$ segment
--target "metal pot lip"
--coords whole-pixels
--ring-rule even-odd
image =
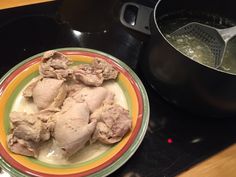
[[[199,65],[207,68],[211,70],[215,71],[219,73],[219,72],[223,74],[234,76],[236,76],[236,72],[234,73],[227,72],[219,69],[217,69],[213,67],[211,67],[209,66],[198,62],[189,57],[185,54],[175,48],[166,38],[161,31],[157,22],[156,13],[157,13],[157,9],[159,5],[163,0],[158,0],[158,1],[155,6],[152,15],[153,13],[153,21],[154,19],[155,26],[159,33],[168,44],[175,50],[179,53],[186,57],[196,64],[200,64]]]

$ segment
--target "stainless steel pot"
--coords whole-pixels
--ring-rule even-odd
[[[176,1],[170,0],[160,0],[157,3],[153,11],[150,16],[150,22],[151,38],[145,53],[146,55],[141,62],[142,70],[147,80],[156,91],[168,101],[197,114],[216,117],[223,117],[236,115],[236,75],[220,71],[198,63],[176,50],[166,39],[161,29],[161,25],[163,20],[180,17],[180,16],[185,17],[191,21],[194,18],[202,22],[205,20],[215,24],[222,23],[222,18],[231,20],[224,20],[223,22],[225,26],[232,26],[235,20],[236,22],[236,14],[234,13],[233,0],[226,0],[227,2],[208,0],[210,1],[200,0],[191,1],[187,0],[180,0]],[[216,16],[211,14],[217,14]]]

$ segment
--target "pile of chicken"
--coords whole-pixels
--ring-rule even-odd
[[[46,51],[43,56],[39,68],[40,76],[32,81],[30,85],[23,91],[23,95],[27,101],[33,101],[39,110],[37,113],[15,112],[10,113],[11,132],[8,136],[8,147],[12,152],[23,155],[37,157],[40,145],[51,138],[62,151],[63,155],[68,158],[84,147],[86,144],[98,141],[107,144],[112,144],[120,141],[131,128],[131,119],[129,116],[129,111],[114,102],[114,93],[101,86],[104,81],[117,78],[118,72],[108,63],[100,59],[95,58],[91,64],[82,64],[70,67],[71,63],[66,56],[59,52],[55,51]]]

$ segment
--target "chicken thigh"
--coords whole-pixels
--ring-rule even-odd
[[[36,157],[38,154],[37,148],[38,148],[36,144],[30,141],[26,141],[22,139],[18,138],[14,136],[12,135],[14,134],[9,134],[11,135],[8,135],[7,139],[8,147],[11,151],[17,154],[19,154],[27,156],[31,156]]]
[[[50,137],[51,132],[53,128],[53,124],[49,123],[50,116],[52,116],[53,112],[49,113],[45,113],[45,112],[42,113],[28,114],[24,112],[13,112],[10,114],[11,132],[12,132],[8,137],[8,146],[11,151],[20,154],[30,156],[37,156],[37,148],[40,142],[47,141]],[[47,118],[46,120],[46,116],[47,114]]]
[[[101,87],[84,87],[83,89],[73,94],[72,97],[79,102],[86,102],[88,105],[90,112],[93,112],[101,106],[102,106],[103,103],[108,103],[112,104],[114,101],[114,94],[110,92],[110,91],[105,88]]]
[[[111,104],[113,105],[105,105],[99,109],[94,112],[91,116],[91,120],[92,122],[96,120],[97,121],[97,125],[94,133],[92,138],[92,142],[96,141],[97,139],[102,142],[106,144],[112,144],[120,141],[124,136],[127,133],[131,130],[131,125],[132,121],[130,117],[129,116],[129,111],[125,109],[119,105],[115,104]]]
[[[118,72],[108,63],[100,59],[96,58],[95,58],[92,64],[82,64],[78,66],[78,67],[74,69],[74,74],[76,79],[82,81],[85,85],[92,86],[101,86],[104,80],[115,79],[117,78]]]
[[[59,80],[51,78],[44,78],[40,80],[35,84],[36,83],[32,83],[36,86],[32,87],[32,95],[34,103],[36,104],[39,109],[44,109],[49,107],[50,105],[50,108],[56,108],[60,106],[63,102],[67,94],[67,90],[63,80]],[[30,95],[29,93],[29,89],[26,88],[28,95]]]
[[[69,67],[70,62],[66,56],[59,52],[52,50],[44,53],[41,64],[40,63],[39,71],[41,76],[49,78],[65,79],[71,76],[73,72]]]
[[[56,122],[54,130],[54,136],[56,143],[63,151],[65,157],[69,157],[84,147],[85,145],[91,137],[91,136],[94,131],[96,125],[96,121],[94,121],[89,123],[89,109],[86,103],[79,103],[74,100],[75,99],[69,98],[68,98],[65,103],[65,104],[62,109],[56,116]]]

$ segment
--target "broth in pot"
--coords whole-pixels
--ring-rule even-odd
[[[227,22],[231,22],[227,19],[226,19],[219,17],[219,22],[218,24],[214,24],[213,25],[211,21],[203,21],[199,19],[180,17],[182,18],[174,18],[168,19],[162,18],[164,19],[160,21],[159,25],[162,32],[170,44],[179,51],[190,58],[197,62],[210,67],[214,67],[214,56],[207,44],[205,42],[198,39],[194,36],[187,35],[173,36],[170,34],[179,28],[190,22],[194,22],[193,21],[202,23],[220,28],[227,28],[227,27],[223,21]],[[236,74],[236,38],[233,38],[228,42],[222,64],[218,69],[224,71],[228,73]]]

